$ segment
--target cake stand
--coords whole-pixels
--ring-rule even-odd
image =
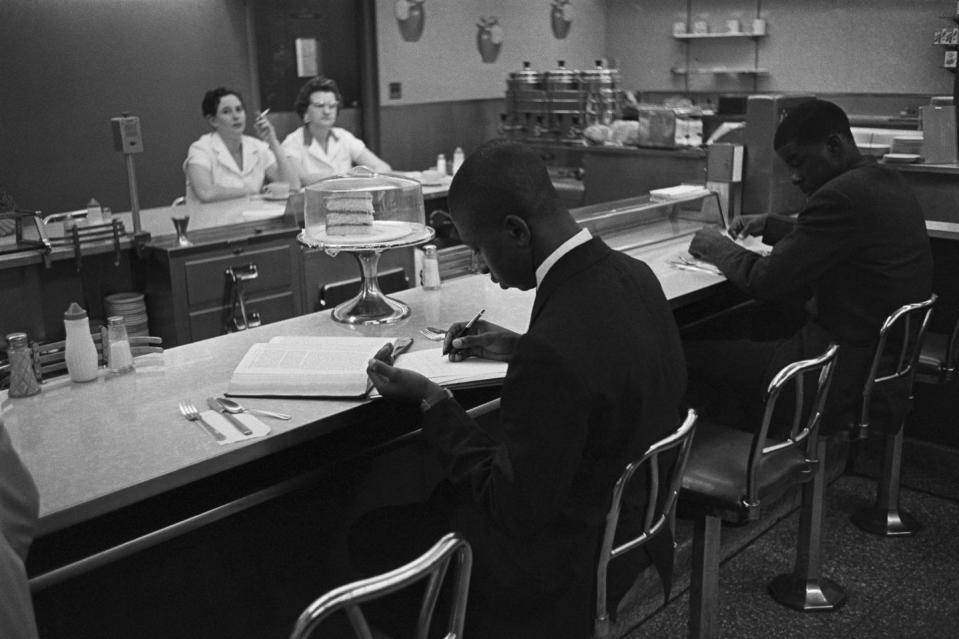
[[[297,237],[298,241],[305,246],[321,249],[333,258],[340,252],[352,253],[359,263],[361,274],[361,284],[359,294],[353,298],[336,306],[332,313],[333,319],[342,323],[367,325],[393,323],[408,316],[411,312],[407,305],[382,293],[378,284],[378,264],[381,254],[388,250],[412,247],[433,240],[435,233],[434,229],[424,224],[411,222],[375,221],[374,237],[367,238],[346,238],[321,234],[313,235],[304,230]],[[400,235],[398,225],[408,225],[408,232]]]

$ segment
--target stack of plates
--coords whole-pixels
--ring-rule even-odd
[[[895,154],[913,154],[917,155],[922,153],[923,134],[921,132],[911,135],[907,135],[897,136],[893,138],[890,151]]]
[[[136,292],[122,292],[106,296],[105,303],[107,316],[123,316],[129,336],[148,336],[148,319],[143,294]]]
[[[871,143],[858,143],[857,145],[860,151],[863,155],[876,157],[878,158],[883,156],[891,151],[891,147],[887,144]]]

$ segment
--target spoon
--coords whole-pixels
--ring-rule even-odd
[[[247,409],[242,406],[233,400],[225,397],[217,397],[216,400],[223,408],[227,412],[235,414],[245,412],[249,412],[266,416],[282,420],[290,420],[291,416],[287,414],[283,413],[259,409]]]

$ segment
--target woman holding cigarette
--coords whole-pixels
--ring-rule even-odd
[[[263,112],[255,119],[255,127],[259,139],[244,134],[246,126],[246,113],[242,97],[238,92],[221,87],[206,92],[202,104],[202,112],[213,130],[202,136],[190,146],[183,168],[186,175],[186,202],[210,202],[242,197],[260,192],[266,182],[277,181],[289,183],[291,190],[300,189],[300,182],[297,173],[281,148],[272,125]]]
[[[365,146],[364,142],[345,129],[333,126],[343,99],[334,80],[319,76],[308,81],[300,90],[294,104],[294,108],[304,124],[285,138],[282,147],[294,165],[304,186],[329,176],[345,173],[354,165],[364,165],[376,172],[390,171],[390,166]]]

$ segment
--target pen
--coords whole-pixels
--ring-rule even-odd
[[[485,309],[482,309],[466,323],[466,325],[449,340],[449,345],[444,348],[441,355],[447,355],[452,347],[452,341],[457,338],[467,333],[475,324],[485,312]]]

